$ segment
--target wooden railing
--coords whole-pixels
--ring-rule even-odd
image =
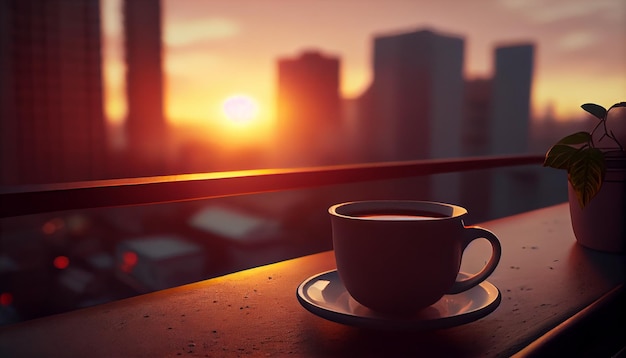
[[[218,197],[295,189],[397,178],[525,165],[537,165],[543,163],[544,155],[517,155],[509,156],[469,157],[465,158],[406,161],[290,169],[271,169],[177,175],[153,177],[120,179],[10,187],[0,189],[0,218],[66,210],[151,204],[195,200]]]

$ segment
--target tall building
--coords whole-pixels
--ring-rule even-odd
[[[472,157],[490,155],[490,137],[492,86],[492,79],[478,79],[466,80],[464,102],[462,130],[462,155]],[[471,210],[471,218],[476,222],[480,222],[489,218],[491,189],[490,188],[491,172],[483,170],[461,172],[461,192],[460,203]]]
[[[7,185],[75,181],[101,178],[105,173],[106,146],[101,64],[100,0],[69,1],[61,0],[2,0],[0,7],[0,183]]]
[[[167,130],[164,115],[164,83],[163,79],[161,7],[161,0],[123,0],[123,23],[125,40],[124,44],[126,68],[126,89],[127,99],[126,140],[128,150],[126,172],[131,176],[137,176],[165,174],[166,169],[167,143]]]
[[[338,159],[334,156],[339,152],[335,146],[342,130],[341,119],[341,101],[339,91],[340,62],[338,58],[324,55],[318,52],[303,52],[299,57],[278,59],[277,126],[279,149],[278,155],[285,165],[314,165],[331,164]]]
[[[490,133],[493,89],[492,91],[493,83],[492,79],[474,79],[465,81],[465,90],[463,116],[462,131],[462,152],[464,156],[479,156],[490,155],[491,145]]]
[[[365,125],[373,129],[369,134],[368,145],[374,144],[375,160],[406,160],[457,156],[460,152],[460,128],[462,111],[464,40],[459,37],[438,34],[429,30],[421,30],[413,32],[381,36],[374,38],[374,78],[369,92],[371,111]]]
[[[429,30],[421,30],[413,32],[381,36],[374,38],[374,77],[371,86],[363,97],[359,125],[364,131],[360,142],[367,161],[390,161],[458,157],[461,153],[461,126],[464,82],[463,77],[464,41],[461,37],[439,34]],[[439,200],[458,201],[458,177],[454,174],[435,177],[428,185],[430,193]]]
[[[528,152],[528,145],[530,122],[531,95],[534,61],[534,44],[522,44],[520,45],[500,46],[495,49],[495,72],[493,80],[492,112],[491,135],[491,146],[490,150],[492,154],[522,154]]]
[[[495,50],[495,71],[493,80],[490,133],[490,153],[494,155],[517,154],[524,154],[528,152],[528,144],[530,132],[530,121],[531,95],[533,74],[535,45],[531,44],[499,46]],[[535,204],[528,201],[537,197],[536,190],[540,186],[541,178],[540,167],[534,171],[523,168],[504,168],[493,172],[491,190],[491,217],[499,217],[526,210]]]

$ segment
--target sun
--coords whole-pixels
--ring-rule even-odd
[[[252,121],[258,117],[258,105],[256,100],[246,95],[234,95],[227,98],[223,103],[222,108],[223,112],[231,122],[244,124]]]

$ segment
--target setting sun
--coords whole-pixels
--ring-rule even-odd
[[[228,119],[233,122],[242,124],[247,123],[257,118],[258,114],[258,106],[256,101],[251,97],[244,95],[233,95],[225,100],[223,104],[222,109],[227,118]]]

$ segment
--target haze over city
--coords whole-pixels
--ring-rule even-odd
[[[540,119],[550,107],[557,121],[584,117],[579,105],[592,102],[608,105],[620,101],[626,92],[626,30],[626,3],[619,0],[587,1],[540,1],[484,0],[468,2],[454,1],[285,1],[220,1],[164,0],[163,5],[163,30],[165,86],[165,115],[170,123],[206,125],[235,137],[240,136],[245,140],[272,124],[275,116],[276,62],[279,57],[292,57],[307,49],[316,49],[340,58],[341,94],[344,98],[356,98],[366,90],[372,79],[371,59],[372,39],[376,35],[411,31],[418,28],[431,28],[439,32],[463,37],[466,41],[464,71],[466,78],[486,77],[492,75],[494,46],[527,41],[537,44],[532,95],[532,116]],[[106,0],[102,2],[106,98],[106,115],[113,124],[123,121],[125,114],[124,71],[119,0]],[[234,95],[245,95],[254,100],[258,113],[247,129],[228,120],[223,108],[225,100]]]

